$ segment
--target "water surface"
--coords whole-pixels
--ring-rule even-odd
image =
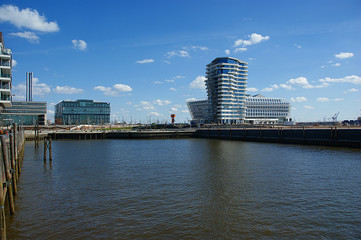
[[[44,164],[42,148],[35,150],[33,142],[26,142],[25,155],[16,203],[16,214],[8,217],[8,239],[15,239],[361,239],[361,151],[349,149],[287,145],[220,140],[196,139],[169,140],[99,140],[77,141],[53,141],[53,162]]]

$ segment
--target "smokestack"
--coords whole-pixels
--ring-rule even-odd
[[[33,73],[31,72],[27,72],[26,75],[26,101],[32,101],[32,87]]]

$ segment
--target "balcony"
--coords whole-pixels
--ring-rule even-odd
[[[11,79],[11,74],[6,74],[2,73],[0,76],[2,78],[7,78]]]
[[[0,87],[0,89],[10,90],[11,88],[10,89],[10,85],[11,87],[10,82],[1,82]]]

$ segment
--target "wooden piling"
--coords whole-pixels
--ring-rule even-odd
[[[14,201],[13,197],[12,181],[12,177],[10,171],[10,166],[8,158],[8,155],[5,136],[1,136],[1,140],[3,159],[3,163],[5,174],[6,179],[7,197],[8,197],[10,214],[13,214],[15,211]]]
[[[15,158],[16,160],[15,153],[15,149],[16,141],[15,143],[13,134],[10,134],[9,137],[10,142],[11,162],[11,171],[13,183],[12,185],[14,193],[14,196],[17,192],[17,180],[18,180],[16,167]]]
[[[47,149],[49,149],[49,161],[52,161],[52,153],[51,138],[47,137],[45,137],[44,140],[44,162],[46,162],[47,154]]]
[[[52,161],[52,141],[50,137],[49,140],[49,161]]]
[[[47,139],[45,136],[44,141],[44,162],[46,162],[47,148]]]

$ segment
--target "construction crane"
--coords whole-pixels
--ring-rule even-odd
[[[337,121],[338,116],[340,112],[338,112],[332,117],[332,121]]]

